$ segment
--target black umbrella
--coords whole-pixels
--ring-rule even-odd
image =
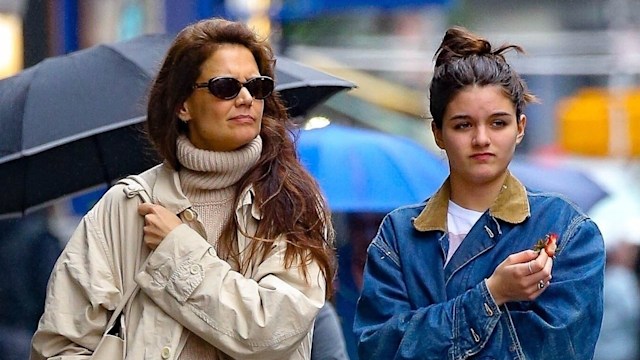
[[[47,59],[15,76],[0,81],[0,187],[3,191],[0,197],[0,216],[17,215],[48,204],[58,199],[110,183],[123,176],[141,171],[157,163],[141,131],[148,88],[172,40],[172,36],[158,34],[142,36],[125,42],[99,45],[62,56]],[[338,91],[351,88],[354,84],[279,56],[276,67],[276,89],[280,91],[291,116],[300,116]]]

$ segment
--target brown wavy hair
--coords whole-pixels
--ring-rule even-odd
[[[463,27],[453,27],[447,30],[441,43],[435,54],[435,68],[429,91],[431,116],[437,128],[442,129],[444,112],[452,98],[465,87],[476,85],[481,86],[496,85],[501,86],[506,96],[510,98],[516,109],[516,118],[519,119],[526,105],[537,100],[535,96],[528,90],[525,82],[519,75],[507,62],[503,54],[510,50],[514,50],[519,53],[525,53],[522,47],[512,44],[506,44],[494,49],[489,41],[472,33]]]
[[[288,243],[285,258],[285,267],[299,266],[304,275],[308,274],[307,265],[314,261],[318,262],[327,284],[326,292],[328,299],[333,293],[333,282],[335,271],[334,233],[328,208],[316,182],[299,162],[294,143],[294,126],[278,93],[275,92],[264,100],[264,109],[260,134],[263,143],[262,152],[257,163],[239,180],[235,197],[239,198],[241,191],[252,185],[256,194],[255,202],[261,209],[262,217],[255,235],[244,234],[254,239],[247,250],[244,264],[239,261],[239,255],[234,248],[236,229],[242,229],[237,218],[227,224],[218,245],[221,257],[234,260],[243,269],[253,261],[259,261],[269,254],[275,240],[283,235]],[[272,48],[265,39],[261,39],[243,23],[216,18],[200,21],[188,26],[177,35],[168,52],[151,89],[148,107],[147,132],[152,143],[167,165],[178,171],[182,167],[176,155],[176,142],[178,135],[187,133],[187,127],[176,115],[181,104],[190,96],[203,64],[221,44],[238,44],[250,50],[256,61],[261,75],[269,76],[275,79],[274,67],[276,62]]]

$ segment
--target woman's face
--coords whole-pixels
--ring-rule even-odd
[[[432,124],[432,129],[438,146],[446,151],[450,167],[451,180],[474,185],[480,185],[503,180],[503,176],[514,154],[516,145],[523,139],[526,122],[526,117],[522,114],[518,122],[515,113],[515,106],[498,85],[487,86],[468,86],[455,95],[447,106],[444,113],[442,129],[438,129]]]
[[[247,144],[257,137],[260,132],[264,105],[264,100],[259,100],[252,97],[247,88],[243,87],[235,98],[227,100],[221,99],[215,96],[206,88],[196,88],[178,111],[178,117],[188,125],[188,137],[194,146],[200,149],[215,151],[230,151],[235,150]],[[244,83],[260,74],[257,64],[251,52],[246,47],[235,44],[221,44],[202,65],[200,75],[195,83],[206,83],[212,78],[221,76],[232,77]]]

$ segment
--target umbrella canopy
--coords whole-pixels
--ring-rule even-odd
[[[547,165],[525,158],[515,158],[511,163],[509,167],[512,172],[524,185],[533,190],[539,190],[559,193],[575,203],[584,211],[590,210],[595,204],[608,195],[607,191],[603,188],[586,173],[580,169],[566,165]]]
[[[317,180],[328,201],[331,210],[335,212],[386,212],[403,205],[417,203],[426,199],[439,187],[447,175],[446,162],[438,158],[424,147],[410,139],[377,131],[332,124],[324,128],[301,131],[297,142],[298,152],[302,162]]]
[[[125,42],[99,45],[62,56],[47,59],[15,76],[0,81],[0,188],[6,189],[0,199],[0,216],[21,214],[33,208],[43,206],[57,199],[109,183],[123,176],[139,172],[157,162],[141,132],[145,114],[147,91],[173,38],[164,34],[145,35]],[[276,90],[280,90],[291,116],[300,116],[335,93],[353,87],[352,83],[279,56],[276,67]]]

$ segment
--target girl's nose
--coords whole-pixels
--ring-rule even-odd
[[[481,126],[480,126],[478,127],[477,127],[472,140],[472,144],[475,146],[479,146],[482,147],[486,146],[490,144],[490,138],[488,132],[485,127]]]

